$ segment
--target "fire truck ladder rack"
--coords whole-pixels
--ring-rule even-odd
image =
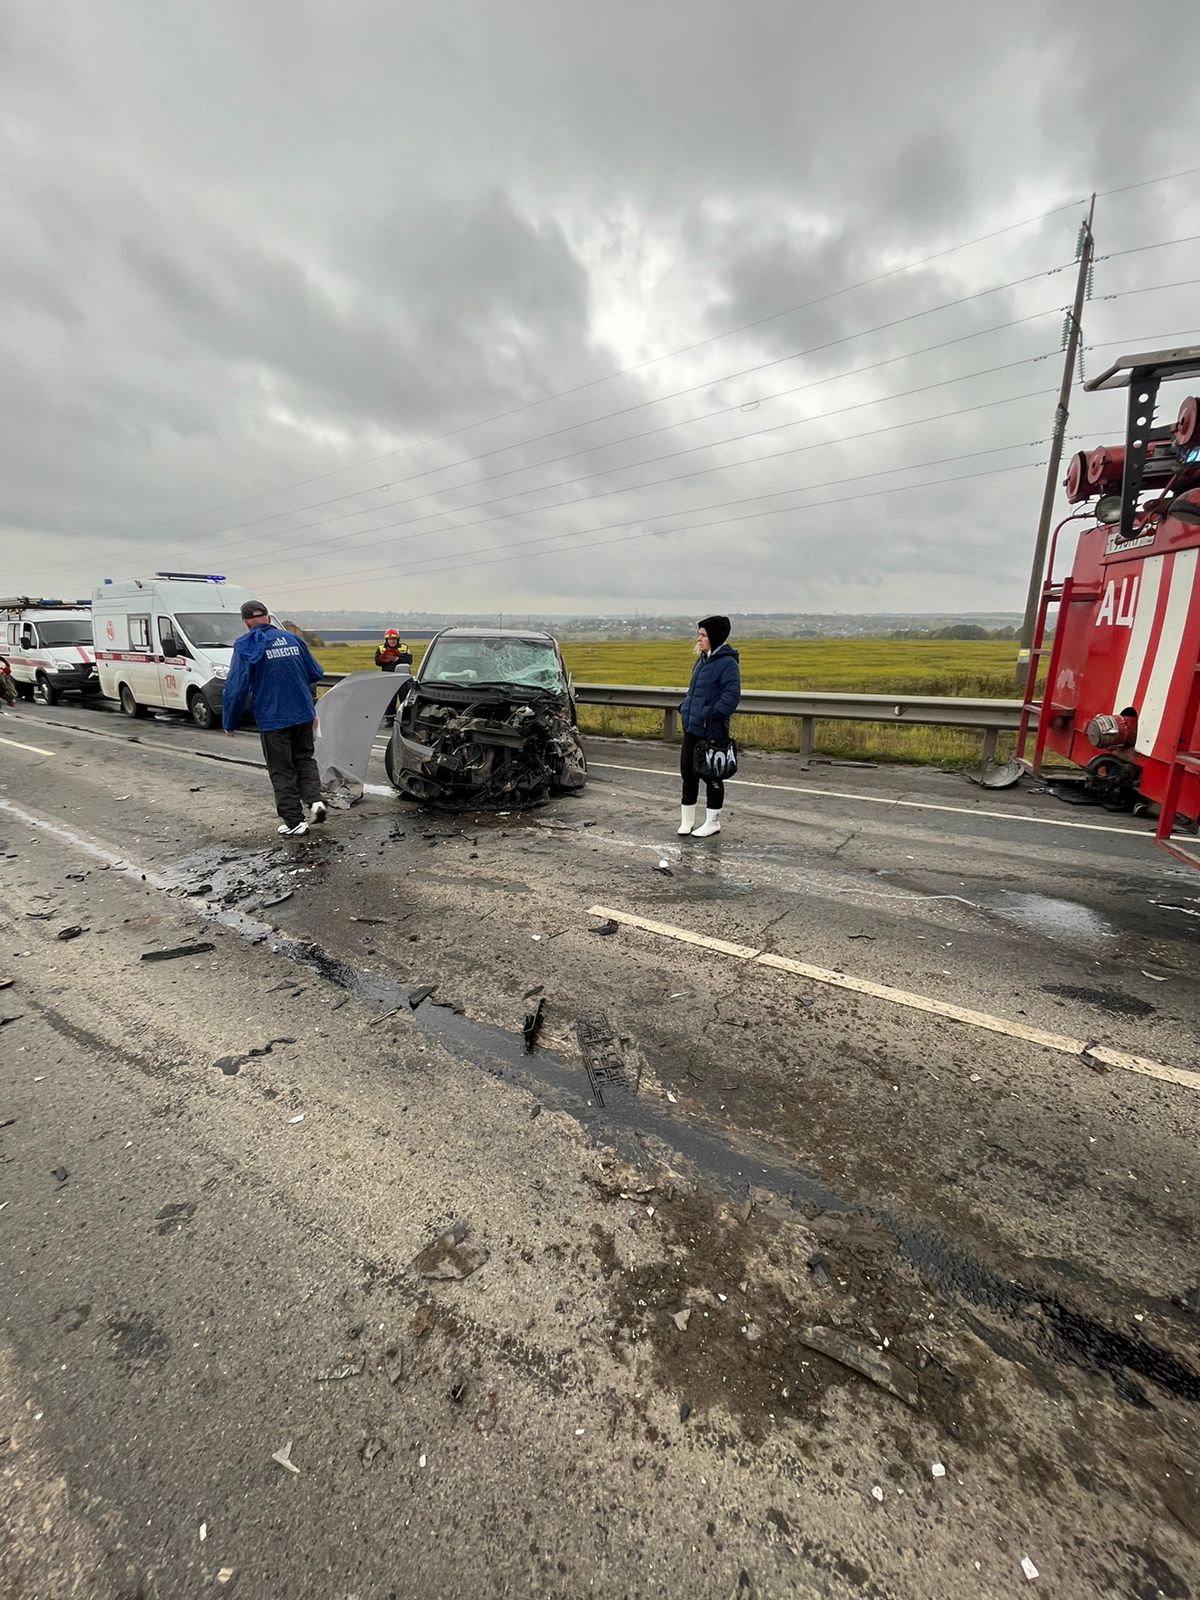
[[[1174,836],[1179,798],[1184,777],[1188,773],[1200,774],[1200,751],[1178,748],[1173,758],[1164,793],[1156,833],[1156,842],[1170,854],[1185,864],[1194,867],[1200,866],[1200,840],[1188,846]],[[1187,693],[1179,737],[1181,741],[1190,735],[1200,717],[1200,661],[1194,666],[1191,684]]]
[[[1099,595],[1097,590],[1077,588],[1069,575],[1058,584],[1048,577],[1044,584],[1032,642],[1015,749],[1015,760],[1031,774],[1041,774],[1045,746],[1052,721],[1058,717],[1069,718],[1074,714],[1075,706],[1060,705],[1037,698],[1037,683],[1041,659],[1046,653],[1045,638],[1050,605],[1058,603],[1060,618],[1071,604],[1095,601]],[[1055,681],[1066,630],[1057,625],[1050,650],[1046,678],[1047,690]],[[1024,758],[1030,722],[1035,713],[1037,717],[1034,751],[1031,759]]]

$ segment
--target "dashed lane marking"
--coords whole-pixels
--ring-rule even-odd
[[[1090,1063],[1119,1068],[1193,1090],[1200,1090],[1200,1072],[1174,1067],[1138,1055],[1029,1026],[1016,1021],[742,945],[729,943],[689,930],[598,905],[589,908],[589,915],[614,921],[671,940],[707,949],[714,953],[786,973],[977,1028],[1029,1042],[1042,1048],[1080,1058]]]
[[[8,745],[18,749],[48,757],[53,756],[55,752],[14,740],[0,737],[0,744]]]
[[[777,783],[772,783],[736,778],[727,781],[729,787],[741,787],[885,806],[959,814],[974,818],[983,817],[1016,823],[1112,833],[1150,840],[1151,836],[1141,830],[1094,823],[1085,823],[1056,818],[1027,816],[1009,812],[916,800],[909,800]],[[678,769],[655,769],[601,762],[591,762],[597,770],[610,770],[640,775],[679,778]]]

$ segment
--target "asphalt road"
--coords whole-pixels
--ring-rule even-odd
[[[679,841],[669,750],[596,740],[588,792],[523,816],[438,816],[374,792],[303,843],[278,840],[255,741],[66,706],[9,713],[0,723],[0,1006],[0,1462],[0,1595],[104,1597],[669,1596],[1200,1596],[1200,1265],[1196,1245],[1200,880],[1154,850],[1144,820],[1066,808],[1036,790],[986,794],[947,774],[750,757],[718,841]],[[423,1277],[418,1252],[460,1218],[469,1231],[433,1263],[464,1278]],[[545,1024],[530,1056],[520,1028],[541,997]],[[213,948],[156,962],[143,955],[199,943]],[[617,914],[618,931],[599,935],[593,905]]]

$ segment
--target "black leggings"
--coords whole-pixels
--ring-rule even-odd
[[[694,758],[697,745],[704,741],[685,731],[681,748],[680,764],[682,781],[682,804],[689,806],[698,803],[700,779],[694,770]],[[724,783],[719,780],[706,779],[706,803],[709,810],[718,811],[723,808],[725,794]]]

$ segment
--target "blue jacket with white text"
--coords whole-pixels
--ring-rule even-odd
[[[235,641],[230,671],[223,690],[222,723],[225,730],[237,729],[248,693],[258,730],[267,732],[314,721],[315,701],[312,685],[325,675],[302,640],[272,624],[253,627]]]

